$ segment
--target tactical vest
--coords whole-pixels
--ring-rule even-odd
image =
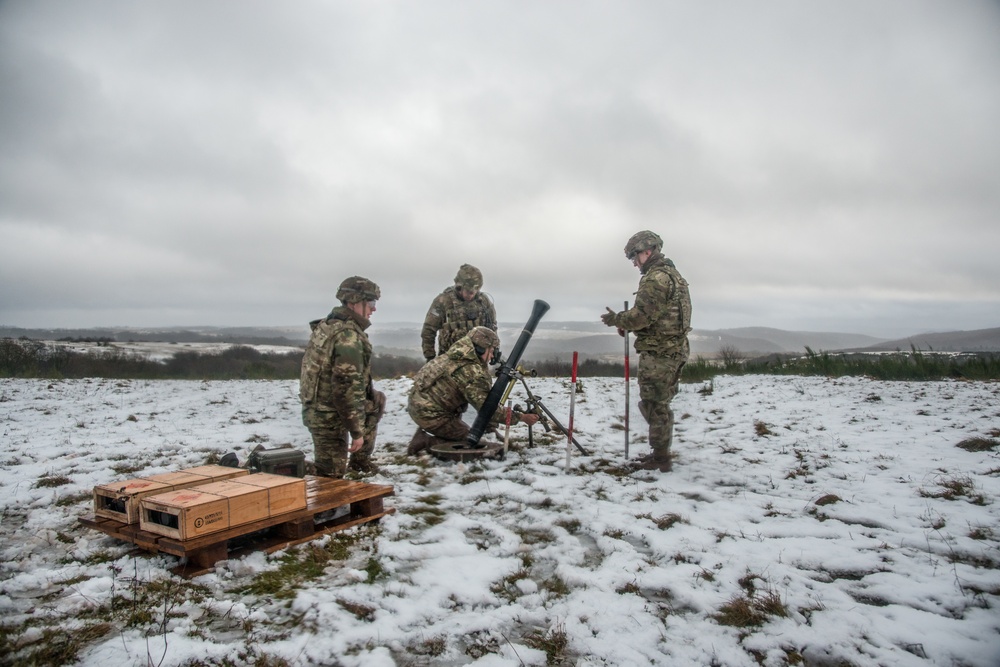
[[[646,284],[652,282],[667,288],[666,300],[656,318],[648,327],[635,331],[635,348],[637,352],[650,352],[656,354],[670,353],[683,346],[691,329],[691,302],[688,284],[668,259],[664,258],[649,269],[640,282],[639,291],[646,289],[661,289]]]
[[[309,322],[312,332],[302,361],[300,377],[300,399],[304,405],[317,405],[331,408],[333,389],[331,380],[332,372],[330,365],[334,348],[338,340],[345,331],[356,326],[353,322],[331,316],[325,319]],[[370,344],[365,341],[366,358],[370,358],[371,351]]]
[[[691,331],[691,311],[692,309],[688,283],[680,274],[674,266],[670,265],[666,269],[675,283],[675,290],[671,300],[671,311],[676,314],[676,331],[678,335],[685,335]]]
[[[443,354],[458,340],[476,326],[485,326],[495,331],[497,326],[489,298],[482,292],[478,293],[475,298],[470,301],[463,301],[457,295],[454,287],[448,287],[444,293],[449,295],[443,314],[443,320],[441,328],[438,334],[438,346],[439,354]]]

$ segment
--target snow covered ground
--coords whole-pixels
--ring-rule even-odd
[[[70,381],[0,380],[0,663],[111,665],[630,665],[934,665],[996,667],[1000,660],[1000,449],[1000,383],[878,382],[860,378],[718,377],[712,385],[684,385],[675,402],[677,463],[672,473],[631,472],[623,460],[623,381],[586,378],[576,401],[575,432],[591,456],[574,453],[568,473],[563,437],[527,449],[525,426],[513,427],[514,447],[506,460],[467,464],[408,458],[404,450],[413,428],[403,409],[409,379],[378,382],[390,399],[377,458],[383,469],[369,481],[394,484],[396,515],[287,552],[226,561],[209,574],[187,581],[170,574],[174,557],[140,553],[77,522],[91,511],[91,489],[110,481],[201,465],[211,455],[290,443],[311,455],[308,434],[300,422],[296,382]],[[536,378],[530,385],[556,415],[569,416],[568,381]],[[632,457],[647,452],[638,409],[632,404]],[[970,452],[956,445],[977,437],[984,450]],[[326,565],[307,576],[308,564],[317,561]]]

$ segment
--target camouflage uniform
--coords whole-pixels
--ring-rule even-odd
[[[365,438],[361,450],[350,455],[350,468],[363,471],[370,469],[378,425],[384,411],[385,395],[374,390],[371,374],[372,347],[365,332],[371,323],[346,306],[355,296],[348,294],[343,306],[335,307],[327,317],[310,323],[312,333],[303,358],[300,382],[303,424],[311,431],[317,475],[342,478],[348,469],[349,440]],[[374,295],[378,298],[378,287],[368,281],[375,288]],[[370,291],[356,296],[372,296]]]
[[[688,284],[676,269],[672,261],[659,253],[662,242],[652,231],[633,236],[652,239],[644,249],[650,249],[654,252],[641,267],[641,276],[633,307],[602,319],[609,325],[635,334],[634,348],[639,355],[638,380],[640,395],[639,409],[649,426],[649,439],[653,461],[669,463],[674,421],[670,403],[676,394],[682,369],[689,357],[690,350],[687,335],[690,330],[691,305]],[[626,246],[627,256],[635,245],[630,239],[630,245]]]
[[[460,441],[467,437],[470,426],[463,421],[462,417],[470,405],[477,410],[481,408],[493,385],[487,364],[480,356],[487,347],[495,347],[495,343],[480,346],[478,351],[473,339],[481,327],[462,337],[443,354],[426,363],[415,376],[413,384],[408,394],[407,411],[419,428],[433,435],[445,440]],[[496,428],[506,412],[501,405],[491,419],[488,428]],[[512,424],[521,421],[516,412],[512,418]],[[491,340],[498,342],[494,333]]]
[[[438,355],[443,354],[456,342],[476,326],[485,326],[496,332],[497,324],[495,308],[489,296],[479,291],[472,300],[465,301],[458,296],[458,287],[479,290],[483,283],[481,271],[470,265],[466,264],[461,266],[455,279],[455,285],[446,289],[434,299],[426,315],[421,332],[422,349],[425,359],[429,360]],[[437,353],[435,353],[435,338],[437,338]]]

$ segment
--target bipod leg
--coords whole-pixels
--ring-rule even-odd
[[[536,399],[536,403],[548,417],[561,434],[569,436],[568,430],[564,427],[550,410],[544,405],[540,399]],[[576,440],[575,436],[570,436],[572,442],[581,453],[585,455],[589,455],[589,452]]]

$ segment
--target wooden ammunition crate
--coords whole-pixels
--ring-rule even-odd
[[[267,491],[269,514],[272,516],[306,508],[306,488],[304,479],[266,473],[255,473],[239,479],[239,483],[256,487]]]
[[[306,508],[305,480],[264,473],[257,473],[236,479],[207,484],[192,488],[180,489],[145,497],[140,500],[140,530],[182,540],[186,540]]]
[[[307,476],[305,480],[306,508],[281,514],[184,541],[143,530],[138,523],[129,525],[114,519],[92,516],[80,517],[81,524],[128,543],[148,552],[170,554],[183,560],[172,571],[180,576],[191,577],[210,571],[218,561],[241,557],[256,551],[271,553],[332,533],[377,520],[396,509],[383,507],[383,499],[394,494],[393,487],[346,480]]]
[[[127,524],[139,523],[140,518],[140,502],[142,498],[177,489],[186,488],[219,480],[230,479],[247,475],[248,471],[243,469],[212,465],[206,465],[175,472],[155,475],[96,486],[94,490],[94,512],[96,516],[115,520]]]

